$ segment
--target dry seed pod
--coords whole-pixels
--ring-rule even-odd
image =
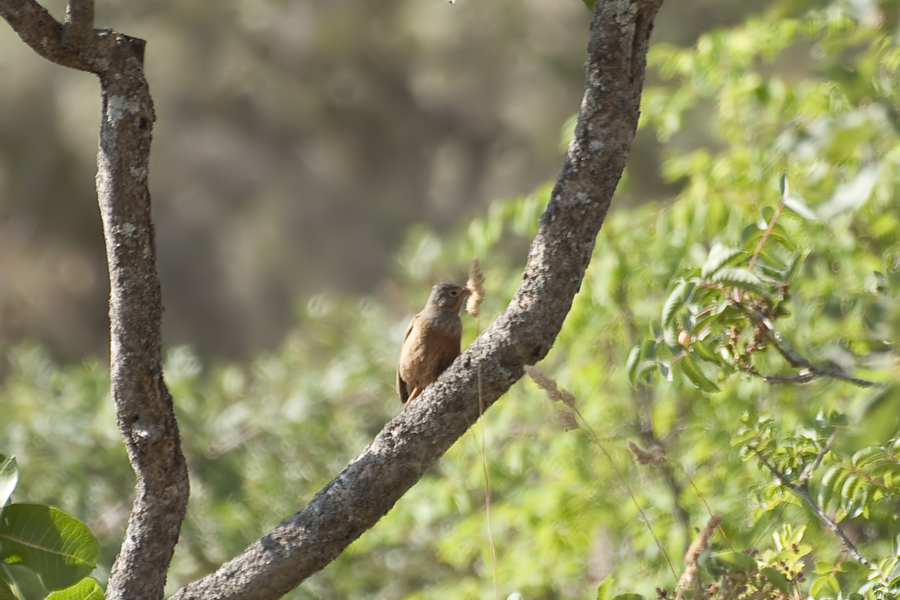
[[[639,465],[658,465],[664,462],[665,458],[660,448],[654,447],[648,450],[645,450],[637,445],[633,442],[629,441],[629,449],[636,458]]]
[[[553,401],[560,401],[571,408],[575,409],[577,400],[574,394],[566,390],[560,390],[555,381],[547,375],[539,368],[535,366],[525,365],[525,371],[529,376],[539,387],[545,391],[549,399]]]
[[[470,263],[466,287],[470,293],[466,306],[466,312],[473,317],[478,317],[480,309],[480,305],[484,298],[484,277],[478,257],[474,257]]]
[[[566,411],[562,410],[557,410],[557,417],[564,428],[568,431],[574,430],[579,428],[576,418],[570,413]]]

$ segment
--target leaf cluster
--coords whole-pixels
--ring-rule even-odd
[[[10,497],[18,482],[18,470],[15,458],[0,454],[0,600],[99,600],[104,596],[96,580],[88,576],[96,565],[99,554],[98,542],[86,525],[65,512],[45,505],[10,503]]]

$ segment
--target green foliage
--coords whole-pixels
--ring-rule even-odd
[[[702,37],[695,48],[655,47],[649,61],[671,85],[647,90],[642,121],[671,145],[664,173],[683,190],[673,204],[614,210],[608,217],[580,292],[543,369],[578,398],[579,430],[566,433],[556,422],[556,407],[529,381],[518,384],[484,416],[499,589],[528,599],[646,597],[679,585],[665,557],[680,571],[687,549],[714,512],[724,518],[692,563],[697,569],[689,591],[705,598],[748,597],[897,598],[899,547],[897,388],[856,386],[848,378],[887,382],[897,378],[900,331],[900,164],[896,42],[891,31],[864,24],[838,5],[795,19],[760,19]],[[174,397],[192,481],[191,504],[169,581],[173,588],[211,571],[302,505],[360,451],[400,406],[392,388],[396,357],[407,319],[437,279],[459,280],[472,255],[480,256],[486,278],[485,323],[502,310],[515,291],[527,247],[551,191],[548,184],[529,196],[493,204],[488,214],[445,238],[424,230],[413,232],[399,255],[398,287],[361,302],[320,296],[297,309],[297,325],[277,351],[245,365],[203,365],[186,347],[169,350],[165,373]],[[16,490],[34,501],[58,504],[92,525],[101,542],[100,565],[109,568],[123,533],[133,482],[113,419],[105,364],[60,368],[35,347],[8,348],[0,403],[9,415],[0,432],[30,475]],[[292,598],[379,597],[449,599],[492,596],[479,429],[459,441],[377,526],[293,594]],[[803,491],[852,537],[872,567],[853,559],[800,495]],[[813,62],[820,77],[796,80],[781,74],[793,59]],[[629,441],[659,459],[645,463],[627,450]],[[467,344],[480,326],[465,318]]]
[[[0,560],[0,598],[15,600],[40,600],[47,597],[76,600],[103,597],[95,580],[86,577],[96,566],[99,553],[99,544],[86,525],[73,517],[57,509],[38,504],[10,504],[6,501],[15,487],[18,476],[15,458],[0,455]]]

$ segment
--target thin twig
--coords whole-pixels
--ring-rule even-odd
[[[650,522],[623,474],[599,437],[576,407],[572,407],[582,424],[582,429],[587,431],[592,440],[605,456],[612,467],[617,477],[627,492],[668,565],[676,581],[680,579],[664,547],[654,531]]]
[[[821,464],[825,454],[830,450],[837,436],[837,432],[835,431],[829,437],[813,461],[807,465],[801,473],[796,484],[799,487],[805,488],[809,480],[813,473]]]
[[[845,548],[853,558],[870,569],[877,572],[883,579],[884,575],[878,568],[860,553],[853,543],[847,537],[836,522],[829,517],[810,497],[805,487],[791,482],[776,467],[763,457],[757,449],[751,448],[754,453],[763,465],[786,487],[805,502],[828,528],[837,536]]]
[[[741,303],[735,303],[734,306],[742,310],[772,343],[775,348],[791,366],[802,369],[799,373],[791,377],[764,377],[774,383],[790,383],[794,382],[805,383],[817,377],[828,377],[841,380],[862,387],[883,387],[883,383],[848,376],[843,371],[836,367],[821,367],[814,365],[793,348],[775,329],[770,319],[765,316],[759,309],[749,307]]]
[[[499,596],[495,544],[492,531],[491,506],[491,495],[490,480],[486,456],[485,437],[486,439],[486,427],[484,415],[484,408],[482,394],[482,384],[481,367],[479,363],[478,368],[478,393],[481,430],[481,445],[480,450],[485,486],[485,506],[488,537],[492,571],[492,576],[495,598],[499,600]]]
[[[755,263],[767,240],[770,236],[786,202],[787,196],[787,188],[786,185],[780,202],[756,248],[749,262],[747,269],[748,271],[752,272]]]
[[[684,532],[686,540],[690,539],[691,532],[689,515],[680,502],[680,497],[683,490],[674,475],[670,466],[664,463],[660,463],[656,465],[662,475],[671,495],[676,519]],[[661,452],[665,457],[665,449],[662,442],[658,440],[653,430],[650,411],[643,405],[643,398],[639,398],[638,403],[641,410],[645,413],[642,417],[641,434],[649,447],[657,446]]]
[[[482,372],[481,363],[477,362],[477,389],[479,408],[481,439],[480,454],[485,484],[485,505],[492,576],[495,600],[499,600],[499,594],[495,545],[492,532],[490,479],[486,455],[486,421],[484,417],[484,405],[482,385]],[[485,278],[477,256],[471,260],[469,267],[466,288],[470,294],[466,306],[466,311],[475,319],[476,331],[476,337],[481,334],[480,319],[480,307],[485,295],[484,285]]]
[[[715,515],[708,504],[705,498],[684,467],[677,461],[668,456],[667,454],[663,454],[665,460],[675,465],[682,473],[694,490],[698,497],[704,505],[711,517],[714,517]],[[717,528],[726,545],[732,550],[734,549],[724,530],[720,524]]]

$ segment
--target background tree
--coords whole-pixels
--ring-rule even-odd
[[[564,150],[558,143],[560,126],[575,110],[583,89],[584,32],[592,16],[580,2],[502,0],[453,6],[415,0],[385,0],[374,5],[364,0],[268,0],[250,3],[242,0],[123,2],[98,2],[98,22],[152,43],[145,62],[157,114],[150,168],[167,176],[151,178],[161,281],[167,296],[163,338],[170,344],[188,344],[207,360],[246,360],[275,349],[294,322],[297,306],[318,293],[372,294],[384,301],[405,293],[395,285],[395,256],[410,228],[423,224],[444,233],[472,215],[484,213],[493,200],[527,192],[557,174]],[[16,284],[0,286],[0,344],[25,339],[41,342],[59,360],[77,361],[89,353],[104,357],[108,343],[106,258],[97,214],[83,209],[94,202],[94,157],[83,150],[95,143],[100,120],[94,77],[37,60],[10,28],[0,28],[0,77],[15,84],[0,88],[0,269]],[[739,22],[741,15],[769,4],[771,0],[686,0],[677,8],[667,6],[654,34],[656,40],[688,45],[712,25]],[[659,150],[653,135],[642,135],[629,156],[642,184],[631,197],[662,199],[672,194],[659,177]],[[64,1],[46,6],[60,16]],[[395,316],[405,318],[406,305]]]

